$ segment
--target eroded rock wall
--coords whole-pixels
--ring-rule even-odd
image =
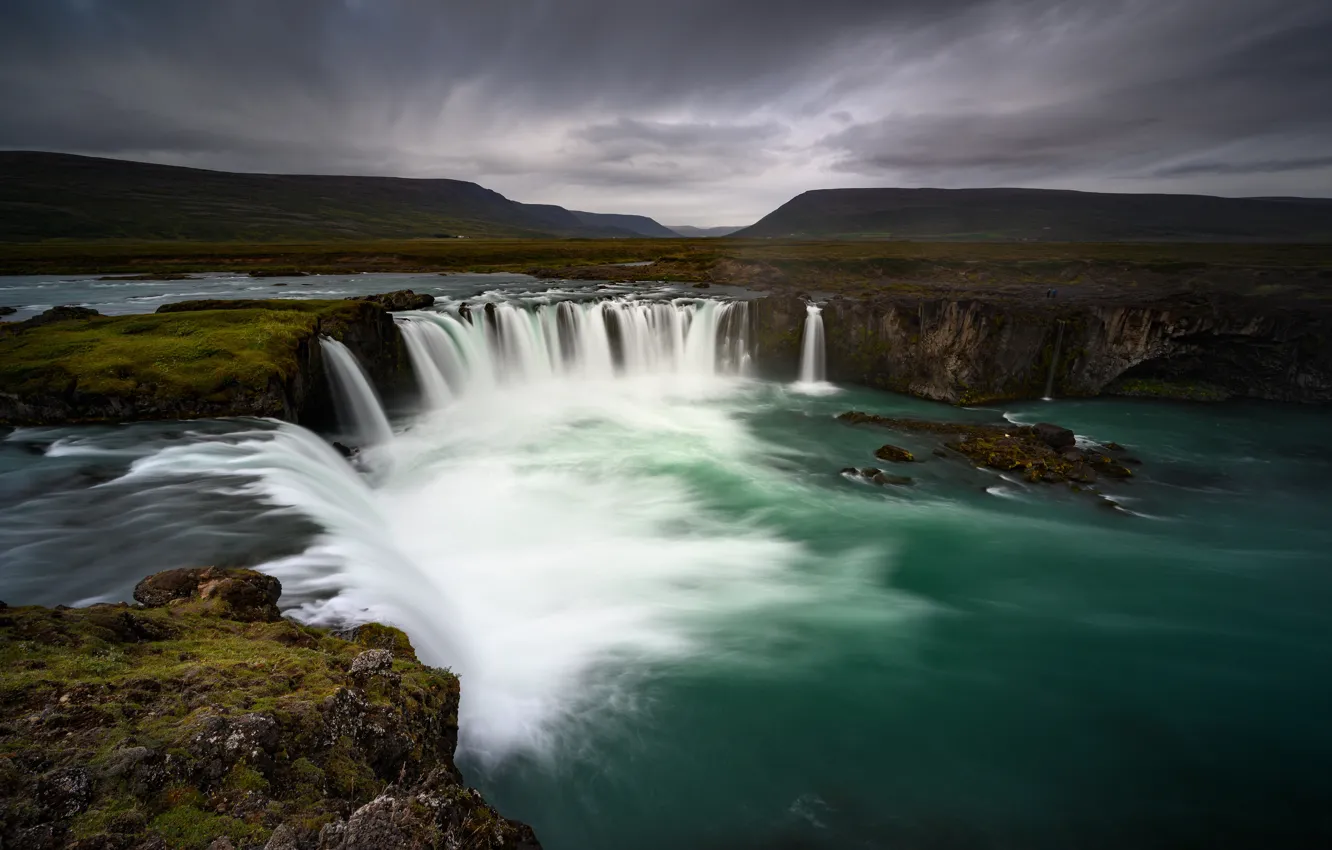
[[[1292,309],[1268,309],[1242,301],[1190,301],[1122,306],[1041,304],[972,300],[873,300],[832,299],[823,309],[829,380],[856,383],[952,403],[971,403],[1041,397],[1053,367],[1055,396],[1091,396],[1117,391],[1117,381],[1132,379],[1186,386],[1202,382],[1232,396],[1296,402],[1332,402],[1332,322],[1326,314]],[[751,310],[759,370],[775,378],[793,378],[798,364],[806,302],[792,296],[771,296],[755,302]]]

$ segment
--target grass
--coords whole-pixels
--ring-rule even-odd
[[[0,243],[0,274],[64,274],[87,273],[166,274],[215,271],[344,273],[361,272],[520,272],[552,277],[623,280],[665,280],[799,288],[867,297],[886,290],[924,296],[943,286],[985,290],[1008,286],[1088,290],[1103,283],[1128,291],[1214,284],[1260,294],[1291,294],[1317,298],[1332,286],[1332,245],[1177,243],[976,243],[722,239],[643,239],[423,239],[347,241],[233,242],[51,241],[27,244]],[[651,262],[649,266],[629,268],[614,264]]]
[[[365,308],[353,302],[304,301],[300,302],[264,302],[264,307],[177,312],[61,321],[35,328],[0,333],[0,391],[25,396],[59,395],[74,387],[81,394],[132,397],[150,396],[166,400],[223,399],[238,388],[261,393],[273,378],[284,381],[297,372],[299,343],[310,338],[320,321]]]

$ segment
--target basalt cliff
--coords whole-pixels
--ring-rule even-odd
[[[1304,305],[1282,305],[1237,298],[1184,296],[1154,302],[1126,299],[1124,303],[1060,303],[1058,299],[994,300],[961,297],[831,298],[822,304],[828,380],[854,383],[956,404],[975,404],[1046,396],[1083,397],[1110,394],[1217,400],[1230,397],[1311,403],[1332,401],[1332,310]],[[762,370],[776,377],[792,377],[797,371],[809,298],[777,293],[755,301],[750,309],[756,359]]]

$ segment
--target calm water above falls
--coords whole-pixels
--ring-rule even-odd
[[[460,670],[464,684],[463,744],[468,775],[504,813],[533,823],[548,848],[783,848],[1325,846],[1332,749],[1332,572],[1327,411],[1259,405],[1192,406],[1108,401],[1029,403],[1002,410],[960,410],[862,389],[821,396],[743,377],[738,356],[691,360],[688,335],[703,307],[684,303],[687,321],[639,307],[648,341],[675,330],[626,375],[545,367],[533,342],[512,350],[527,365],[479,386],[469,365],[434,387],[430,412],[393,423],[397,436],[367,458],[370,475],[357,475],[323,441],[296,427],[251,420],[15,431],[0,444],[0,599],[53,604],[125,597],[136,579],[153,570],[204,562],[259,563],[282,579],[295,614],[318,621],[374,616],[404,624],[428,661]],[[1105,488],[1137,515],[1115,514],[1067,491],[1023,485],[931,455],[932,441],[842,426],[831,417],[850,408],[937,418],[1060,422],[1088,438],[1122,442],[1145,461],[1139,480]],[[916,451],[915,487],[881,489],[840,477],[841,467],[874,464],[873,450],[888,440]],[[486,347],[418,329],[418,351],[435,358]],[[529,308],[524,340],[572,339],[540,311]],[[575,336],[595,349],[596,328],[582,325]]]

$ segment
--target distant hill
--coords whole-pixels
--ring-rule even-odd
[[[764,238],[886,238],[953,241],[1221,241],[1332,242],[1332,199],[1282,198],[1228,198],[1182,195],[1117,194],[1028,189],[841,189],[806,191],[736,236]]]
[[[666,235],[673,235],[658,223],[643,217],[575,213],[558,206],[520,204],[475,183],[454,180],[300,175],[241,174],[42,152],[0,152],[0,241],[33,241],[57,238],[88,239],[246,240],[267,241],[330,239],[478,237],[631,237],[654,225]]]
[[[650,218],[638,215],[608,214],[573,211],[573,215],[579,219],[586,226],[621,230],[633,235],[660,238],[676,238],[679,234]]]
[[[745,228],[740,226],[730,227],[726,226],[714,227],[698,227],[683,225],[672,225],[668,228],[678,235],[691,238],[699,238],[722,237],[730,235]]]

